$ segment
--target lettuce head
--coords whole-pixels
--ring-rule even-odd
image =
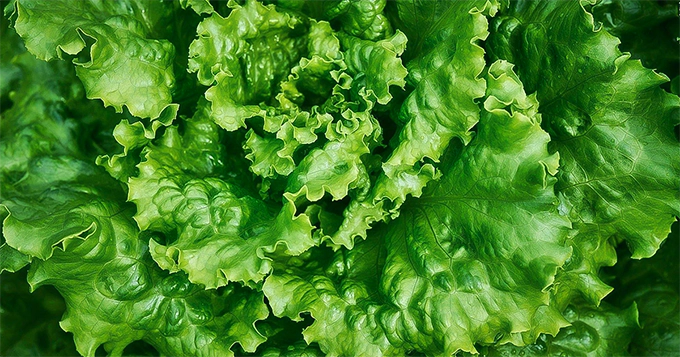
[[[460,0],[456,1],[386,0],[171,0],[5,0],[0,36],[0,185],[1,354],[33,356],[297,356],[573,356],[670,355],[680,352],[677,219],[680,214],[680,126],[678,12],[672,3],[631,0]]]

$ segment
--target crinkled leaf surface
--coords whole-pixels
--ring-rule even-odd
[[[206,92],[206,97],[211,103],[211,114],[216,122],[229,131],[245,125],[244,119],[252,116],[258,112],[258,107],[251,105],[270,98],[274,88],[298,59],[306,44],[304,26],[300,18],[287,13],[279,12],[272,6],[265,6],[255,1],[247,1],[244,6],[229,2],[234,8],[225,19],[216,12],[200,23],[197,29],[198,37],[190,46],[189,71],[196,72],[200,82],[205,85],[215,85]]]
[[[62,325],[82,355],[96,355],[100,346],[112,355],[147,353],[147,347],[170,356],[288,355],[311,356],[451,355],[455,354],[603,356],[633,354],[670,355],[678,348],[677,250],[666,242],[658,259],[632,264],[621,248],[615,269],[600,269],[616,263],[618,242],[628,241],[635,259],[655,253],[678,212],[678,98],[659,89],[668,87],[667,78],[644,67],[668,68],[674,57],[664,23],[675,17],[664,4],[611,0],[570,2],[504,1],[275,1],[58,1],[18,0],[6,9],[31,51],[43,59],[69,59],[75,63],[37,61],[8,30],[0,33],[0,212],[3,234],[0,244],[0,271],[28,271],[32,288],[51,283],[64,298],[65,306],[44,316],[53,324],[23,323],[44,309],[27,312],[3,295],[2,308],[15,305],[17,318],[6,338],[17,342],[7,354],[43,351],[37,340],[55,341],[54,355],[62,353],[55,318],[65,309]],[[641,331],[636,325],[635,302],[640,308]],[[588,12],[605,22],[601,30]]]
[[[535,98],[526,96],[509,62],[498,62],[490,67],[488,95],[476,138],[458,154],[453,150],[447,158],[443,178],[427,190],[420,199],[408,202],[400,217],[348,253],[340,253],[327,269],[323,265],[296,267],[294,262],[277,270],[265,282],[264,289],[274,313],[296,319],[301,312],[310,312],[315,321],[304,333],[307,342],[318,342],[322,350],[330,355],[362,354],[391,355],[413,350],[430,354],[452,354],[459,350],[475,351],[474,343],[510,342],[520,344],[531,342],[541,333],[555,334],[566,322],[550,303],[549,289],[557,270],[570,255],[570,250],[562,245],[570,223],[557,212],[557,199],[553,191],[558,157],[548,153],[549,136],[541,128]]]
[[[340,31],[357,38],[374,41],[381,40],[393,34],[392,26],[389,20],[384,13],[387,2],[386,0],[350,1],[342,0],[330,0],[326,1],[304,0],[280,0],[276,3],[278,7],[287,9],[302,13],[319,20],[331,21],[337,24]]]
[[[88,146],[78,140],[87,121],[78,122],[68,117],[69,107],[87,106],[81,91],[73,90],[81,85],[61,62],[45,63],[20,54],[16,60],[22,70],[21,84],[13,95],[13,106],[2,112],[3,131],[0,139],[2,150],[2,225],[3,245],[1,250],[3,269],[15,270],[16,265],[6,264],[8,250],[31,260],[28,280],[33,289],[46,284],[55,286],[66,302],[66,312],[61,323],[62,329],[73,334],[78,352],[86,356],[93,356],[100,344],[114,356],[121,354],[126,346],[136,340],[145,340],[165,355],[229,356],[234,343],[238,343],[247,351],[253,351],[265,339],[253,324],[269,315],[262,294],[246,288],[231,286],[217,292],[208,292],[189,283],[185,275],[178,274],[170,275],[158,268],[149,255],[146,240],[140,239],[138,229],[132,218],[132,211],[119,184],[94,164],[94,154],[83,152]]]
[[[444,177],[419,198],[406,205],[399,220],[388,226],[386,237],[388,252],[382,286],[392,301],[401,308],[407,337],[425,352],[435,353],[432,345],[452,354],[457,349],[472,351],[474,342],[512,342],[518,344],[529,342],[543,332],[556,333],[562,323],[559,312],[549,305],[547,288],[552,282],[557,269],[570,256],[570,251],[561,245],[570,223],[557,213],[556,200],[552,188],[556,181],[553,176],[557,168],[557,156],[547,151],[548,135],[541,129],[535,99],[525,95],[518,80],[508,63],[498,62],[490,66],[485,110],[474,141],[455,158],[450,156],[443,167]],[[406,326],[433,326],[411,331]]]
[[[495,347],[484,347],[480,348],[482,354],[489,357],[522,356],[530,357],[547,356],[603,357],[612,356],[628,356],[627,348],[638,327],[638,314],[635,304],[623,310],[604,304],[599,308],[590,308],[585,305],[569,306],[564,313],[565,318],[569,321],[571,325],[561,330],[556,336],[542,335],[535,343],[522,347],[506,345]]]
[[[232,172],[227,171],[222,160],[223,153],[217,126],[207,118],[206,110],[199,110],[194,118],[187,120],[183,135],[179,134],[176,127],[170,127],[157,144],[148,145],[143,151],[144,161],[138,165],[140,175],[129,180],[129,199],[137,205],[136,220],[143,231],[148,229],[162,232],[172,239],[166,244],[159,244],[151,239],[151,254],[162,268],[175,272],[181,270],[186,272],[192,282],[202,284],[211,289],[225,285],[230,281],[253,282],[261,281],[271,268],[269,260],[264,254],[273,252],[280,244],[288,254],[298,255],[316,244],[311,235],[312,226],[306,214],[295,216],[294,206],[289,202],[281,207],[251,196],[249,192],[228,181],[236,182],[233,178],[249,174],[231,166]]]
[[[479,77],[484,67],[484,51],[476,42],[487,37],[487,20],[481,11],[492,5],[484,1],[457,1],[446,3],[450,6],[440,18],[420,17],[424,27],[433,29],[426,35],[429,42],[438,40],[439,44],[419,54],[421,58],[408,64],[409,78],[415,88],[402,105],[399,117],[405,123],[399,135],[399,143],[382,167],[384,174],[380,176],[366,199],[350,205],[344,213],[344,221],[338,233],[333,236],[333,242],[351,248],[355,236],[364,237],[371,223],[385,219],[390,213],[394,214],[408,195],[419,196],[427,183],[437,177],[432,165],[423,162],[426,158],[437,161],[453,137],[457,137],[467,143],[471,137],[469,130],[479,121],[479,106],[474,100],[484,96],[485,82]],[[447,31],[437,24],[458,23],[456,32]],[[398,15],[411,17],[414,13],[406,13],[408,6],[402,6]],[[427,4],[414,5],[417,9],[415,13],[419,13],[419,7],[427,8]],[[390,200],[390,204],[383,208],[382,200]]]
[[[263,290],[275,315],[287,317],[297,321],[301,320],[299,315],[304,312],[309,312],[316,322],[302,332],[307,343],[317,342],[320,348],[327,356],[364,355],[378,356],[389,355],[400,355],[406,352],[401,341],[395,341],[394,346],[388,339],[381,323],[384,308],[379,290],[379,275],[385,259],[384,243],[378,236],[376,239],[359,243],[351,251],[332,253],[324,251],[313,250],[302,256],[303,260],[291,259],[284,265],[275,268],[273,273],[265,281]]]
[[[552,135],[551,149],[559,152],[561,165],[556,188],[562,200],[562,208],[581,234],[596,235],[580,239],[589,242],[589,250],[576,249],[572,264],[578,271],[579,277],[567,277],[563,291],[567,294],[579,289],[595,303],[609,291],[596,276],[599,266],[613,264],[611,248],[600,248],[611,239],[626,241],[636,258],[651,257],[668,234],[670,225],[680,213],[680,199],[677,193],[680,186],[680,146],[673,129],[679,122],[680,99],[658,87],[667,80],[665,76],[644,68],[639,61],[631,60],[617,49],[619,41],[604,30],[596,28],[592,17],[579,2],[544,2],[520,1],[512,3],[507,15],[495,21],[489,47],[493,57],[504,58],[517,63],[517,71],[529,92],[536,91],[543,116],[543,127]],[[579,260],[592,260],[591,255],[595,255],[595,261],[585,262]]]
[[[285,196],[298,205],[321,200],[327,195],[336,201],[348,196],[354,199],[363,199],[372,183],[370,173],[378,168],[366,158],[382,141],[382,128],[371,112],[376,105],[387,105],[393,97],[391,90],[405,85],[406,70],[399,57],[404,50],[406,39],[401,32],[377,41],[359,38],[343,31],[336,33],[327,22],[311,20],[307,22],[296,13],[250,1],[241,6],[231,3],[233,9],[226,18],[214,13],[199,25],[199,37],[191,46],[190,70],[195,71],[204,85],[212,85],[205,94],[210,104],[210,117],[222,127],[231,131],[244,127],[249,128],[244,146],[248,152],[247,157],[252,162],[251,171],[264,179],[260,192],[269,193],[270,187],[283,188]],[[352,244],[332,238],[334,244]],[[266,48],[267,55],[260,53]]]
[[[155,40],[157,22],[163,20],[162,16],[168,13],[168,5],[160,2],[108,1],[85,0],[76,2],[57,0],[21,0],[15,2],[15,28],[25,42],[27,49],[41,59],[48,60],[81,54],[82,58],[74,59],[77,73],[85,87],[88,97],[102,99],[107,106],[113,106],[119,112],[125,105],[134,116],[156,118],[171,102],[171,89],[175,83],[172,65],[175,49],[168,40]]]

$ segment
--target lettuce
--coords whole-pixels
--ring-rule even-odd
[[[660,3],[611,0],[549,1],[464,0],[435,2],[412,0],[315,1],[297,0],[59,1],[17,0],[5,2],[0,37],[0,195],[2,298],[1,355],[35,355],[302,356],[489,355],[557,356],[668,355],[680,349],[677,229],[670,231],[680,215],[680,99],[677,94],[678,45],[670,35],[655,36],[677,24],[677,13]]]

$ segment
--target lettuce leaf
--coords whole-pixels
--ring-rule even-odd
[[[20,0],[14,2],[15,29],[25,42],[27,49],[41,59],[46,60],[76,56],[73,60],[78,77],[83,81],[88,97],[101,99],[106,106],[113,106],[119,113],[124,105],[134,116],[156,118],[171,102],[171,89],[175,83],[172,65],[175,49],[168,40],[154,40],[170,8],[162,2],[137,2],[131,1],[115,2],[83,1],[76,3],[67,1]]]
[[[680,98],[662,90],[659,85],[669,80],[666,76],[644,68],[639,61],[629,59],[630,55],[618,51],[619,39],[596,27],[592,15],[584,9],[585,2],[559,2],[547,4],[521,1],[512,3],[507,15],[494,22],[495,35],[489,40],[492,56],[518,63],[517,72],[529,91],[536,91],[538,100],[542,103],[543,126],[551,135],[551,150],[560,152],[560,167],[556,188],[561,200],[561,208],[573,223],[578,235],[573,241],[577,254],[564,275],[564,292],[569,296],[579,290],[595,304],[610,291],[596,276],[600,266],[614,264],[612,249],[601,246],[625,241],[636,259],[652,256],[669,232],[670,225],[680,213],[680,201],[677,196],[677,189],[680,185],[680,144],[673,131],[679,123]]]
[[[125,347],[135,340],[145,340],[163,354],[177,355],[186,353],[205,356],[232,355],[231,347],[238,342],[246,351],[253,351],[265,338],[256,330],[255,322],[266,318],[269,313],[262,294],[243,287],[231,286],[217,292],[207,291],[190,283],[183,274],[169,275],[161,270],[149,256],[147,243],[139,238],[140,232],[132,218],[133,208],[125,202],[125,194],[120,185],[94,163],[93,155],[84,152],[76,135],[88,132],[80,129],[81,124],[68,117],[68,106],[82,104],[82,91],[73,91],[70,85],[78,87],[80,83],[62,62],[46,63],[19,54],[17,60],[26,71],[21,80],[22,86],[14,93],[15,102],[11,108],[3,112],[3,127],[13,128],[2,132],[2,162],[7,163],[0,168],[3,179],[2,204],[2,269],[12,271],[29,262],[28,281],[32,290],[44,285],[54,285],[66,302],[66,311],[60,323],[62,330],[73,333],[77,350],[82,355],[93,356],[101,344],[113,356],[122,354]],[[21,265],[14,264],[5,254],[8,250],[24,259]],[[45,82],[43,74],[56,80]]]
[[[608,299],[611,303],[621,306],[628,304],[636,303],[639,311],[641,329],[634,334],[630,349],[631,355],[639,355],[660,356],[671,355],[680,349],[680,324],[677,317],[680,312],[680,279],[676,273],[680,267],[680,239],[678,222],[675,222],[671,233],[658,254],[651,258],[640,261],[630,258],[630,254],[623,252],[621,262],[606,272],[613,278],[611,282],[615,289],[612,295]]]
[[[674,35],[669,34],[678,15],[665,4],[632,0],[528,1],[524,0],[384,1],[229,0],[105,1],[0,0],[6,11],[0,25],[0,190],[1,354],[225,356],[354,356],[433,355],[550,356],[670,355],[679,348],[677,228],[669,230],[680,214],[680,105]]]
[[[566,322],[551,304],[549,289],[557,271],[570,255],[570,249],[562,245],[569,227],[569,221],[557,212],[557,199],[553,191],[558,156],[548,153],[549,136],[541,129],[535,96],[526,96],[511,64],[497,61],[489,68],[487,96],[476,136],[467,148],[449,151],[442,179],[426,191],[420,199],[407,203],[400,217],[349,252],[336,254],[335,260],[326,267],[317,258],[298,268],[291,261],[267,278],[263,288],[275,315],[298,319],[302,312],[309,312],[316,321],[303,332],[306,342],[318,342],[323,352],[333,356],[352,354],[393,355],[415,350],[431,354],[452,354],[460,350],[475,352],[474,343],[531,343],[542,333],[555,334]]]

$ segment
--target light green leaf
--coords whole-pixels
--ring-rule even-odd
[[[185,9],[190,7],[197,13],[201,15],[204,14],[210,14],[214,12],[214,8],[213,7],[208,0],[180,0],[180,6]]]
[[[47,261],[34,261],[29,272],[29,281],[34,289],[43,284],[55,285],[66,299],[68,308],[61,325],[64,330],[74,333],[77,350],[85,356],[94,356],[95,351],[102,343],[112,356],[120,355],[124,348],[134,340],[144,339],[166,355],[181,355],[187,353],[198,356],[232,356],[231,346],[238,341],[247,350],[253,351],[264,339],[254,327],[254,322],[265,318],[268,313],[260,294],[232,287],[218,296],[190,284],[184,276],[177,274],[169,276],[158,269],[148,255],[144,242],[138,238],[138,232],[128,213],[119,213],[120,208],[103,201],[89,199],[79,209],[89,211],[96,219],[96,229],[91,238],[56,253]]]
[[[331,19],[337,15],[342,25],[342,30],[351,35],[367,40],[380,40],[392,34],[392,27],[389,21],[383,13],[386,4],[386,0],[378,0],[356,1],[340,0],[336,5],[327,9],[326,13]]]
[[[12,272],[16,272],[18,271],[27,265],[30,264],[31,260],[30,256],[20,252],[7,244],[3,243],[0,247],[0,273],[5,271]]]
[[[297,141],[292,140],[288,141],[266,136],[262,137],[250,129],[246,135],[246,140],[244,143],[244,149],[249,152],[245,157],[252,162],[250,169],[253,173],[264,178],[274,177],[278,175],[288,176],[294,170],[295,166],[295,162],[292,157],[292,154],[299,145]]]
[[[78,353],[92,357],[101,344],[113,356],[120,356],[126,346],[133,341],[143,339],[165,355],[230,356],[232,346],[237,342],[247,351],[253,351],[265,339],[253,324],[269,315],[262,294],[243,288],[231,286],[218,293],[208,292],[190,284],[184,275],[177,274],[170,276],[157,267],[148,253],[146,239],[142,240],[132,217],[133,207],[125,202],[125,195],[119,184],[93,163],[94,154],[84,152],[83,141],[97,142],[87,129],[89,116],[81,116],[82,123],[67,116],[89,107],[82,99],[81,84],[67,71],[63,71],[64,62],[46,63],[28,55],[15,58],[22,72],[12,108],[3,112],[3,129],[0,135],[2,187],[2,244],[0,270],[15,270],[30,260],[29,282],[34,289],[44,284],[54,285],[66,301],[67,311],[61,324],[63,329],[73,333]]]
[[[427,190],[420,199],[412,201],[405,206],[399,219],[391,223],[386,230],[387,259],[382,286],[388,296],[400,309],[399,317],[406,332],[397,332],[422,352],[452,354],[459,349],[473,352],[475,343],[509,342],[519,345],[532,342],[541,333],[555,334],[564,324],[557,309],[551,306],[549,288],[559,267],[563,265],[571,252],[562,245],[570,223],[557,213],[557,199],[553,192],[558,157],[547,152],[549,137],[541,128],[535,97],[524,94],[521,83],[507,62],[496,62],[489,68],[487,96],[475,139],[456,156],[446,158],[443,178]],[[413,331],[406,326],[416,326]]]
[[[360,1],[338,0],[319,1],[313,0],[276,0],[277,7],[292,10],[299,13],[303,13],[314,19],[328,21],[338,24],[337,28],[341,31],[346,34],[366,40],[378,41],[392,35],[393,31],[389,19],[385,16],[384,11],[387,2],[384,0],[372,0]]]
[[[602,240],[601,232],[597,224],[573,224],[574,229],[567,240],[567,246],[572,247],[573,253],[568,262],[564,265],[563,269],[558,272],[554,286],[553,295],[554,300],[557,305],[564,308],[575,298],[582,298],[594,306],[599,305],[601,300],[614,289],[602,281],[598,273],[601,267],[613,266],[617,260],[615,248],[615,243],[610,240]]]
[[[479,107],[475,100],[484,96],[485,82],[480,76],[484,68],[484,50],[476,43],[488,35],[487,20],[482,11],[492,5],[484,1],[452,1],[444,18],[435,19],[441,23],[457,23],[457,31],[436,30],[427,35],[430,40],[439,39],[440,44],[419,55],[423,59],[408,64],[410,82],[414,82],[415,88],[405,101],[400,112],[400,120],[405,123],[399,135],[399,143],[383,166],[384,175],[379,177],[367,199],[350,206],[344,213],[345,219],[338,233],[333,236],[333,242],[351,248],[355,236],[365,237],[367,229],[372,222],[384,220],[390,215],[396,215],[397,210],[408,196],[418,197],[427,183],[439,177],[430,163],[424,163],[426,159],[437,162],[451,140],[456,136],[466,143],[473,137],[469,130],[479,121]],[[411,73],[412,63],[416,63],[417,71]],[[379,201],[391,201],[384,205]],[[424,23],[424,27],[435,26]]]
[[[182,270],[188,273],[190,281],[205,285],[207,289],[226,285],[230,280],[248,283],[261,281],[271,270],[270,259],[264,255],[276,251],[279,245],[286,247],[278,250],[287,255],[298,255],[316,244],[312,239],[311,233],[312,227],[307,216],[295,217],[293,204],[286,204],[279,214],[275,216],[268,212],[268,208],[262,201],[248,197],[238,198],[231,195],[229,190],[218,186],[211,189],[216,190],[222,189],[223,194],[216,194],[194,182],[189,181],[183,188],[183,192],[170,193],[154,196],[159,200],[165,199],[172,200],[178,204],[176,214],[187,216],[175,218],[177,227],[191,225],[187,228],[179,228],[180,232],[176,241],[166,246],[150,241],[151,254],[160,267],[173,272]],[[161,214],[171,214],[161,210]],[[207,255],[212,259],[204,259]]]
[[[206,93],[206,98],[212,104],[211,115],[216,122],[225,129],[232,131],[245,126],[244,120],[262,112],[256,104],[269,99],[277,85],[288,73],[293,64],[299,60],[302,52],[306,47],[306,30],[300,18],[287,13],[277,12],[273,5],[265,6],[253,0],[249,0],[243,7],[231,2],[232,10],[225,19],[215,12],[199,24],[197,31],[199,37],[190,45],[189,71],[196,72],[200,83],[211,86]]]
[[[313,227],[305,214],[296,215],[295,208],[289,201],[281,207],[250,196],[251,192],[230,182],[229,175],[219,175],[224,169],[221,162],[223,155],[217,126],[207,118],[207,110],[203,106],[193,118],[185,123],[184,133],[180,135],[176,127],[169,127],[158,143],[147,146],[143,151],[144,161],[138,165],[139,175],[129,179],[129,200],[137,205],[136,220],[142,230],[161,231],[172,240],[161,245],[154,240],[150,240],[151,254],[160,267],[171,272],[183,271],[187,273],[190,281],[214,288],[226,285],[229,281],[260,282],[271,269],[270,259],[264,254],[274,252],[280,245],[282,254],[297,255],[317,244],[312,238],[311,231]],[[229,167],[240,182],[247,173],[239,173],[235,167]]]
[[[380,356],[405,354],[405,350],[390,343],[381,324],[381,311],[386,308],[380,305],[380,296],[376,272],[380,272],[385,259],[381,236],[371,241],[361,242],[351,251],[337,251],[334,256],[325,251],[318,250],[305,253],[300,259],[294,258],[274,269],[274,273],[265,280],[263,290],[268,299],[270,307],[276,316],[285,316],[296,321],[301,320],[300,313],[309,312],[316,321],[302,332],[307,343],[317,342],[321,350],[329,357],[353,355]]]
[[[137,157],[130,155],[132,151],[142,148],[156,138],[156,133],[159,128],[170,126],[176,117],[180,106],[174,103],[169,105],[160,113],[159,117],[152,121],[148,124],[138,121],[131,123],[126,119],[120,121],[113,130],[113,136],[118,144],[123,147],[123,152],[111,155],[101,155],[96,158],[96,164],[105,168],[111,176],[122,182],[126,182],[135,172],[135,166],[139,163]]]
[[[31,263],[31,257],[9,246],[2,235],[0,234],[0,255],[0,274],[5,271],[12,273],[16,272],[30,263]],[[3,207],[1,208],[4,213],[0,213],[0,218],[3,227],[7,222],[5,220],[7,217],[7,209]]]
[[[153,39],[156,24],[153,17],[163,13],[162,5],[151,2],[138,3],[129,1],[119,2],[79,1],[75,2],[61,0],[20,0],[15,2],[15,29],[24,40],[28,50],[40,59],[49,60],[75,55],[82,56],[74,59],[77,74],[84,84],[88,97],[101,99],[106,106],[113,106],[119,113],[125,105],[134,116],[156,118],[171,102],[171,89],[175,83],[172,66],[175,49],[169,41]]]
[[[399,57],[406,47],[407,37],[398,30],[392,37],[376,42],[361,39],[351,36],[343,35],[339,37],[345,52],[344,59],[350,73],[355,79],[365,75],[365,90],[372,100],[384,105],[391,101],[390,87],[394,85],[404,88],[407,71]]]
[[[261,294],[232,287],[219,296],[191,285],[186,277],[177,274],[169,276],[156,267],[132,219],[130,206],[120,206],[125,197],[113,181],[94,165],[67,157],[47,157],[34,157],[26,175],[3,202],[10,215],[3,221],[3,235],[8,245],[33,257],[28,279],[33,289],[45,284],[54,285],[65,298],[68,308],[61,325],[64,330],[74,333],[77,350],[85,356],[93,356],[101,344],[114,356],[120,356],[126,345],[142,338],[167,355],[189,354],[200,356],[234,355],[229,348],[238,341],[246,350],[253,351],[264,339],[254,327],[255,321],[266,318],[268,312]],[[230,309],[225,310],[222,304],[228,304]]]
[[[427,189],[420,199],[407,202],[400,217],[348,252],[341,249],[327,267],[320,263],[328,258],[314,257],[301,267],[293,261],[277,269],[265,282],[263,289],[275,315],[295,318],[308,311],[316,321],[304,332],[306,342],[318,342],[323,352],[333,356],[356,353],[370,355],[393,355],[412,350],[433,355],[450,355],[460,350],[474,352],[474,343],[511,343],[521,345],[532,342],[542,333],[556,334],[566,323],[551,302],[550,287],[558,270],[570,256],[570,249],[563,246],[569,227],[569,221],[557,212],[558,201],[554,191],[558,155],[548,153],[549,135],[541,129],[536,98],[525,94],[509,62],[496,62],[489,69],[487,98],[476,136],[469,146],[447,153],[442,180]]]
[[[347,196],[350,190],[357,189],[356,195],[365,194],[370,184],[370,179],[362,157],[370,153],[372,148],[376,147],[381,141],[381,128],[376,119],[366,112],[353,113],[350,109],[342,113],[345,123],[338,122],[334,125],[330,125],[326,132],[326,137],[329,141],[322,148],[312,150],[301,162],[289,178],[287,187],[284,196],[293,202],[297,202],[302,197],[311,202],[319,201],[327,192],[334,200],[339,200]]]

